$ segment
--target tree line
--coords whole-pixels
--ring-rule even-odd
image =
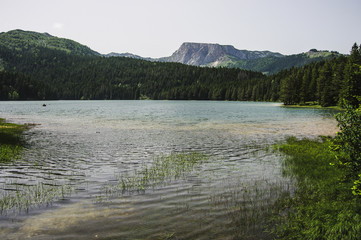
[[[58,50],[39,47],[36,52],[24,50],[16,53],[0,46],[0,55],[6,64],[5,71],[0,72],[1,100],[22,99],[20,100],[35,99],[136,99],[147,98],[151,99],[198,100],[255,100],[265,93],[260,89],[255,89],[255,85],[263,85],[254,83],[259,79],[266,79],[262,73],[238,69],[197,67],[185,65],[178,63],[169,63],[151,62],[137,59],[118,57],[105,58],[96,56],[90,57],[68,54]]]
[[[338,56],[328,60],[312,63],[305,66],[281,71],[277,74],[267,76],[261,73],[233,68],[216,68],[189,66],[178,63],[162,63],[122,57],[80,56],[49,48],[25,49],[21,51],[13,51],[0,46],[0,58],[2,59],[4,71],[0,71],[0,100],[13,100],[74,99],[149,99],[188,100],[219,100],[242,101],[281,101],[287,104],[310,104],[317,103],[323,106],[328,106],[340,104],[342,98],[349,98],[353,95],[360,95],[360,78],[358,74],[357,64],[361,65],[361,48],[355,44],[352,48],[350,56]]]
[[[287,105],[296,104],[319,104],[324,107],[336,105],[342,105],[343,98],[349,101],[353,101],[356,106],[358,102],[354,96],[361,95],[361,78],[359,66],[361,63],[361,48],[355,43],[352,48],[351,52],[349,56],[341,56],[328,60],[310,64],[300,68],[292,68],[288,70],[284,70],[277,74],[269,77],[275,82],[275,84],[280,86],[279,91],[280,101]]]

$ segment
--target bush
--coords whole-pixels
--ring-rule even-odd
[[[361,108],[357,109],[350,105],[346,105],[346,111],[337,115],[336,118],[341,131],[337,133],[332,145],[331,148],[335,153],[336,161],[335,165],[342,170],[343,174],[340,180],[343,182],[350,182],[354,183],[352,190],[353,194],[361,196]]]

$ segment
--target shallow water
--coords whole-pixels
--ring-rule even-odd
[[[48,205],[34,206],[28,211],[7,210],[0,218],[0,239],[137,239],[231,239],[246,232],[237,232],[232,210],[240,203],[249,204],[243,193],[254,189],[255,184],[264,189],[275,184],[287,186],[288,180],[281,176],[281,156],[266,149],[271,145],[285,140],[286,136],[308,137],[315,138],[319,135],[334,135],[337,129],[332,110],[283,108],[277,103],[190,101],[48,101],[45,108],[42,102],[0,102],[0,116],[12,122],[38,124],[26,133],[27,146],[22,160],[0,166],[0,193],[4,194],[22,186],[43,183],[51,185],[70,185],[73,189],[72,195]],[[180,178],[170,180],[141,192],[118,192],[109,196],[104,191],[105,187],[116,185],[120,177],[131,175],[152,163],[157,156],[182,152],[198,152],[207,154],[211,157]],[[259,196],[252,199],[254,205],[265,203]],[[270,191],[268,198],[277,198]]]

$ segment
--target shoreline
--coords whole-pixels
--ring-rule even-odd
[[[322,109],[328,109],[333,110],[344,111],[344,109],[342,107],[338,106],[334,106],[322,107],[322,106],[317,104],[313,105],[302,105],[298,104],[292,105],[288,105],[282,104],[281,107],[290,108],[305,108]]]

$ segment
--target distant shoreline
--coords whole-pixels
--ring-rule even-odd
[[[302,105],[298,104],[292,105],[284,105],[283,103],[282,107],[291,108],[308,108],[321,109],[325,109],[336,110],[343,111],[344,109],[342,107],[338,106],[334,106],[322,107],[322,106],[317,104],[313,105]]]

